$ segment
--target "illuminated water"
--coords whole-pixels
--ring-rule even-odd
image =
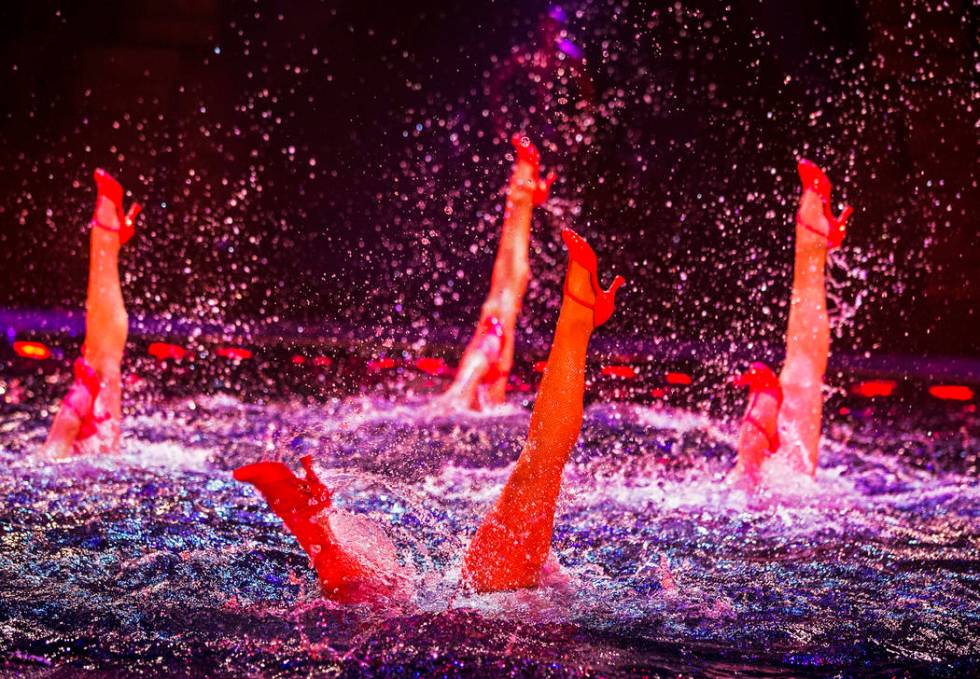
[[[834,422],[816,484],[772,500],[749,498],[722,483],[734,457],[729,424],[688,411],[650,405],[595,403],[588,407],[582,438],[567,469],[554,544],[562,570],[541,590],[473,597],[456,591],[461,551],[508,473],[526,432],[528,410],[517,400],[500,412],[480,416],[434,417],[416,399],[392,400],[378,395],[305,402],[282,400],[250,405],[230,396],[176,397],[131,417],[121,459],[38,464],[29,455],[45,435],[37,404],[3,405],[0,454],[6,473],[0,483],[0,639],[6,670],[49,672],[58,668],[239,675],[244,672],[289,675],[321,670],[347,674],[511,672],[558,675],[684,672],[720,676],[740,670],[753,673],[965,676],[980,669],[980,494],[976,482],[980,421],[969,405],[923,403],[912,417],[905,406],[879,406]],[[396,608],[341,607],[322,600],[304,554],[251,488],[231,481],[230,469],[265,456],[294,461],[312,451],[342,507],[378,521],[417,570],[414,599]]]

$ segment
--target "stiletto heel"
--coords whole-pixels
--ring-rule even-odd
[[[574,301],[593,310],[593,327],[598,327],[605,323],[611,316],[615,308],[615,296],[617,291],[626,281],[622,276],[617,275],[607,290],[602,290],[597,271],[597,258],[591,246],[580,236],[568,227],[562,229],[562,237],[569,251],[570,263],[575,262],[587,270],[590,275],[590,282],[595,298],[594,302],[590,303],[572,293],[569,286],[569,281],[571,270],[570,265],[566,275],[564,289],[564,294]]]
[[[133,202],[127,214],[123,212],[123,189],[117,180],[101,168],[97,168],[92,175],[97,187],[97,195],[96,209],[91,221],[92,226],[118,233],[121,245],[127,243],[133,236],[135,232],[135,221],[142,208],[141,204]],[[116,228],[98,221],[98,198],[105,198],[114,204],[120,227]]]
[[[550,171],[547,176],[543,179],[538,180],[534,188],[532,195],[532,202],[535,206],[540,205],[546,202],[550,194],[550,189],[557,177],[556,173]]]
[[[120,229],[120,244],[124,245],[134,236],[136,219],[142,210],[141,203],[135,202],[131,204]]]
[[[820,232],[801,220],[798,212],[797,221],[803,225],[806,229],[827,239],[829,248],[834,249],[841,245],[846,233],[846,224],[853,212],[852,206],[847,205],[838,217],[834,217],[831,207],[831,197],[832,185],[823,171],[814,163],[806,159],[798,159],[798,172],[804,192],[809,189],[815,191],[820,197],[823,209],[824,216],[830,225],[828,233]]]
[[[752,401],[746,412],[743,422],[747,422],[761,432],[768,441],[770,452],[776,452],[781,444],[777,428],[771,435],[766,429],[751,413],[755,406],[756,399],[763,394],[769,395],[777,401],[777,413],[783,402],[783,393],[778,377],[768,366],[760,362],[753,362],[749,369],[734,378],[733,385],[741,387],[748,387]]]

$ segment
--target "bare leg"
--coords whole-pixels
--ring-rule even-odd
[[[464,407],[479,408],[478,388],[482,382],[490,381],[487,397],[488,403],[499,404],[504,402],[507,380],[513,364],[516,324],[529,280],[528,248],[533,207],[546,199],[553,175],[543,180],[539,178],[539,157],[533,145],[514,139],[518,154],[508,191],[500,243],[494,265],[490,292],[482,308],[477,330],[468,344],[460,363],[455,380],[444,397]]]
[[[118,453],[121,431],[121,364],[128,332],[128,318],[122,296],[118,265],[118,259],[120,246],[117,234],[102,228],[92,228],[91,262],[87,304],[85,358],[103,379],[98,399],[110,417],[112,433],[107,452]]]
[[[121,225],[116,203],[100,191],[93,220],[97,223],[90,231],[90,260],[89,281],[86,304],[86,336],[83,352],[84,359],[97,376],[99,387],[87,390],[77,379],[55,418],[41,454],[58,457],[69,455],[86,419],[92,416],[93,410],[102,410],[109,417],[112,434],[104,452],[118,452],[119,446],[121,414],[121,363],[128,332],[128,319],[122,296],[118,265]],[[139,209],[136,205],[129,215],[134,218]],[[98,395],[93,399],[92,395],[96,390]]]
[[[512,181],[508,196],[500,247],[495,262],[490,294],[481,314],[481,323],[484,317],[497,316],[503,331],[502,344],[498,361],[496,379],[488,386],[487,399],[489,403],[498,405],[504,402],[508,377],[513,365],[517,321],[528,285],[530,273],[528,251],[533,204],[531,194]]]
[[[550,548],[555,511],[564,466],[578,437],[582,424],[586,352],[594,326],[593,310],[581,302],[594,305],[595,298],[588,269],[573,261],[569,265],[568,290],[565,295],[556,327],[554,339],[531,418],[528,440],[500,497],[481,525],[468,549],[465,559],[465,575],[478,591],[492,591],[536,586]]]
[[[801,200],[796,235],[796,246],[793,284],[786,343],[786,359],[780,377],[785,399],[779,412],[780,422],[790,438],[795,438],[799,442],[804,470],[812,476],[817,466],[823,402],[822,386],[830,349],[829,322],[826,304],[825,269],[828,240],[802,225],[807,223],[826,233],[829,228],[818,193],[806,189]]]
[[[754,483],[762,464],[778,449],[781,457],[792,466],[812,476],[817,466],[823,401],[822,388],[829,354],[829,320],[826,306],[825,267],[828,248],[840,246],[845,234],[845,225],[852,211],[848,206],[839,217],[834,217],[830,207],[831,184],[822,171],[810,161],[800,160],[798,167],[803,188],[796,220],[794,275],[786,343],[786,359],[777,385],[773,382],[771,370],[760,364],[753,365],[755,374],[743,383],[752,388],[752,396],[739,432],[739,454],[737,472]],[[785,443],[780,447],[776,421],[785,432]]]

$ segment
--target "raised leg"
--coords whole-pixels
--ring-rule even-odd
[[[829,324],[826,302],[825,269],[828,249],[839,246],[845,235],[847,221],[853,210],[849,206],[836,218],[830,207],[831,185],[825,174],[812,162],[801,158],[797,166],[803,188],[796,220],[794,273],[786,341],[786,359],[777,384],[768,368],[759,363],[765,374],[757,372],[754,379],[745,382],[751,391],[750,402],[740,430],[738,471],[745,477],[754,480],[762,463],[776,452],[791,465],[812,476],[817,467],[823,403],[822,387],[830,349]],[[784,436],[780,444],[776,421]]]
[[[117,234],[102,228],[92,228],[90,276],[87,301],[85,359],[95,369],[102,379],[98,408],[108,415],[111,423],[111,439],[105,442],[108,447],[107,452],[118,452],[121,432],[121,365],[128,333],[128,317],[123,301],[118,264],[120,244]]]
[[[396,590],[397,568],[393,546],[379,533],[372,546],[379,554],[359,556],[356,552],[337,538],[327,515],[331,502],[330,490],[316,477],[310,456],[300,459],[306,471],[306,479],[301,479],[282,463],[266,461],[260,462],[236,469],[233,475],[236,480],[252,484],[263,495],[270,507],[284,522],[310,558],[317,572],[324,596],[346,603],[372,600],[380,596],[390,596]],[[375,556],[376,563],[370,563],[370,556]]]
[[[100,442],[104,452],[117,452],[119,448],[121,413],[121,363],[128,332],[128,319],[122,296],[118,262],[121,240],[131,237],[133,221],[141,208],[135,204],[126,218],[122,216],[122,190],[116,181],[100,170],[96,172],[96,179],[99,190],[90,236],[90,259],[89,280],[86,304],[86,336],[83,348],[84,370],[93,371],[95,382],[80,378],[76,367],[76,380],[54,420],[42,453],[56,457],[70,454],[75,442],[97,423],[102,427],[110,427],[108,440]]]
[[[482,308],[477,330],[467,346],[458,368],[456,378],[444,397],[464,407],[480,408],[478,391],[481,384],[488,384],[484,400],[490,404],[504,403],[508,376],[513,364],[516,324],[529,280],[528,248],[533,207],[546,199],[554,176],[539,179],[540,157],[531,142],[515,136],[513,142],[517,151],[517,158],[508,189],[500,242],[494,265],[490,292]]]
[[[596,300],[591,271],[574,260],[569,263],[566,291],[557,323],[552,346],[532,414],[527,442],[499,498],[480,526],[465,556],[465,578],[479,591],[492,591],[536,586],[550,547],[557,500],[564,466],[578,437],[582,424],[586,352],[594,326]]]
[[[788,438],[788,443],[798,442],[804,470],[813,475],[817,465],[823,402],[823,380],[827,365],[830,345],[828,316],[826,302],[825,269],[828,245],[826,238],[804,227],[804,223],[815,224],[826,232],[827,226],[818,195],[813,190],[806,190],[801,200],[797,228],[793,283],[786,341],[786,359],[779,378],[785,398],[779,412],[780,423]]]

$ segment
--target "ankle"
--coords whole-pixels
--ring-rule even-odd
[[[533,207],[533,200],[535,188],[533,179],[526,179],[515,177],[510,183],[507,194],[507,205],[517,208],[520,207]]]
[[[594,328],[594,310],[571,298],[566,295],[563,299],[558,321],[557,323],[562,326],[574,328],[579,331],[584,330],[591,333]]]
[[[93,218],[100,227],[111,230],[118,231],[122,225],[119,222],[117,207],[113,202],[104,196],[98,198]]]
[[[106,253],[117,256],[120,249],[121,249],[118,232],[102,227],[98,224],[94,224],[91,233],[90,239],[92,244],[99,252]]]

